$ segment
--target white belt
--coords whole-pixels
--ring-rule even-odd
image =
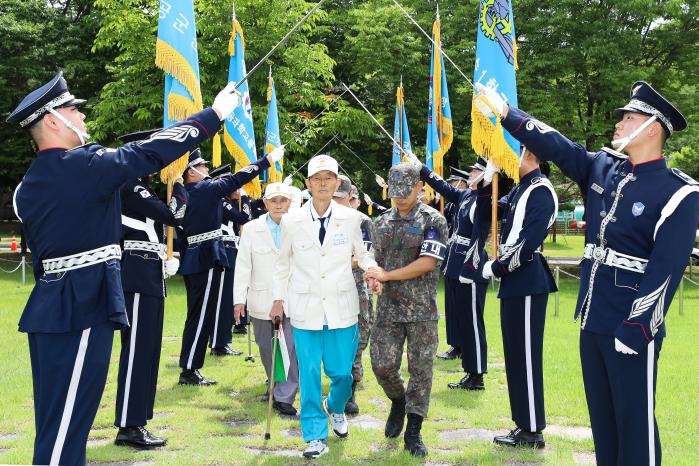
[[[200,243],[208,240],[213,239],[219,238],[223,236],[223,233],[221,229],[219,229],[208,232],[187,237],[188,244],[190,245]]]
[[[166,245],[156,242],[142,241],[128,240],[124,240],[124,251],[129,250],[133,250],[157,253],[161,259],[165,259],[167,250]]]
[[[236,235],[222,235],[221,238],[224,242],[231,242],[235,243],[235,247],[237,248],[239,244],[239,237]]]
[[[114,244],[105,246],[88,251],[74,254],[57,258],[42,260],[42,265],[45,273],[56,273],[65,272],[101,263],[113,259],[121,259],[121,249],[119,245]]]
[[[606,248],[592,244],[586,244],[584,251],[583,257],[609,266],[618,268],[639,273],[643,273],[649,260],[617,252],[610,248]]]
[[[452,237],[453,242],[458,243],[456,244],[468,246],[470,245],[470,238],[465,237],[460,235],[454,234]]]

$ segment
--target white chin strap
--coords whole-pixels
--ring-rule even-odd
[[[210,178],[210,176],[203,173],[197,169],[193,166],[194,167],[190,167],[194,172],[198,174],[205,179],[208,178]]]
[[[90,135],[80,130],[72,123],[68,120],[62,115],[54,109],[51,109],[48,111],[66,125],[69,129],[75,132],[81,141],[81,145],[86,143],[86,142],[90,137]]]
[[[652,123],[657,120],[657,116],[653,115],[630,135],[625,137],[621,139],[613,140],[611,143],[613,147],[618,146],[614,148],[618,151],[623,151],[627,145],[637,137]]]

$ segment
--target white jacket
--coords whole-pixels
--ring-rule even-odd
[[[281,244],[274,272],[274,299],[284,300],[285,310],[294,327],[309,330],[322,330],[326,318],[329,329],[346,328],[356,323],[359,310],[358,292],[352,271],[352,256],[357,259],[360,267],[365,270],[376,265],[372,252],[367,252],[360,229],[361,217],[357,211],[340,205],[332,201],[332,211],[324,242],[321,247],[311,214],[309,202],[301,208],[285,215],[281,222]]]
[[[268,213],[258,218],[245,224],[240,240],[235,268],[233,292],[235,304],[247,304],[247,310],[253,318],[265,320],[270,320],[269,315],[273,304],[272,283],[271,277],[279,253],[267,224]]]

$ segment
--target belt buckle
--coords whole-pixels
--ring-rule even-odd
[[[593,249],[592,256],[592,258],[596,261],[600,262],[604,260],[606,252],[604,248],[598,246]]]

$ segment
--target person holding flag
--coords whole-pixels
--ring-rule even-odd
[[[234,297],[234,317],[237,325],[248,312],[253,327],[255,339],[269,382],[276,376],[274,388],[272,407],[281,414],[293,416],[298,412],[293,405],[299,386],[299,378],[298,365],[291,324],[287,316],[281,324],[284,331],[279,333],[280,337],[275,363],[281,370],[272,366],[272,343],[273,327],[269,312],[272,306],[271,286],[268,279],[273,270],[279,251],[281,236],[280,222],[291,206],[292,196],[287,186],[282,183],[269,183],[266,188],[263,200],[268,213],[246,224],[242,234],[235,268]]]

